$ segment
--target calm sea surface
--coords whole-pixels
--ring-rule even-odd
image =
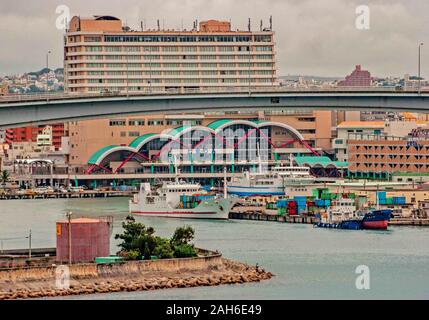
[[[196,230],[195,244],[200,247],[221,251],[225,257],[242,261],[253,265],[258,264],[276,275],[272,280],[252,284],[165,290],[146,292],[133,292],[70,297],[75,299],[273,299],[429,299],[429,228],[403,227],[390,227],[390,231],[349,231],[316,229],[308,225],[296,225],[267,222],[239,221],[205,221],[138,217],[137,219],[148,225],[154,226],[160,236],[170,236],[176,227],[185,224],[191,224]],[[73,199],[0,201],[0,239],[21,238],[0,241],[0,245],[5,249],[12,248],[25,248],[27,244],[26,236],[31,228],[33,237],[33,247],[55,247],[55,221],[63,219],[66,211],[71,210],[75,216],[86,216],[93,217],[110,215],[114,217],[114,226],[111,249],[113,254],[117,249],[113,235],[121,231],[121,222],[127,215],[127,198],[112,198],[108,199]],[[370,290],[357,290],[355,284],[357,275],[354,270],[360,265],[367,265],[370,270]]]

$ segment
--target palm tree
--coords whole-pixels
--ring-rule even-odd
[[[2,185],[6,185],[6,184],[9,180],[10,175],[8,171],[6,170],[2,170],[0,174],[0,180],[2,183]]]

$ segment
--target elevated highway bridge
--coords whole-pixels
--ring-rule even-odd
[[[108,93],[80,94],[12,95],[0,97],[0,128],[5,128],[61,122],[112,117],[164,113],[168,114],[222,111],[231,111],[272,110],[276,111],[302,109],[385,111],[399,112],[403,111],[429,113],[429,91],[408,91],[386,88],[363,88],[293,89],[281,87],[255,88],[242,87],[238,88],[221,88],[199,89],[150,90],[136,94],[106,92]]]

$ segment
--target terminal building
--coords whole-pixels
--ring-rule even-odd
[[[220,119],[205,125],[184,125],[159,133],[148,133],[138,137],[127,145],[108,145],[98,150],[89,158],[87,174],[98,175],[125,175],[139,177],[161,177],[169,174],[174,175],[180,170],[181,174],[207,182],[213,183],[213,179],[222,177],[224,170],[231,174],[237,174],[246,171],[257,171],[262,165],[266,169],[278,165],[289,165],[290,158],[302,159],[303,156],[321,158],[319,152],[311,147],[305,140],[304,136],[296,129],[283,123],[270,121],[254,121],[235,119]],[[334,166],[331,171],[338,172]]]

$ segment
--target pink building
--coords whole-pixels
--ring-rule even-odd
[[[355,69],[350,75],[346,76],[345,80],[339,82],[338,86],[354,86],[367,87],[371,86],[371,75],[369,71],[361,69],[361,65],[356,65]]]

